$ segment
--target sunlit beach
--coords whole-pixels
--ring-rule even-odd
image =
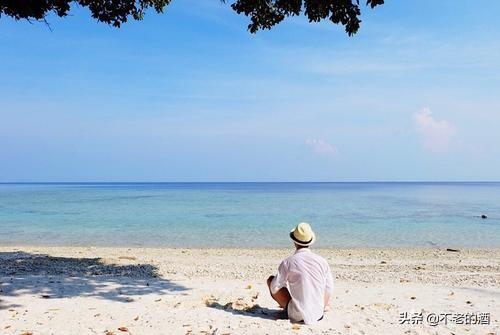
[[[500,1],[256,0],[45,0],[41,1],[0,1],[0,300],[0,335],[279,335],[283,334],[336,335],[500,335],[500,52]]]

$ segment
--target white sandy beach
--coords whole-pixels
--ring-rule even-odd
[[[315,325],[292,324],[283,318],[275,302],[269,297],[265,283],[267,276],[274,273],[281,259],[292,252],[291,250],[251,249],[174,249],[75,247],[0,247],[0,334],[249,334],[496,334],[500,332],[500,249],[466,250],[455,252],[438,249],[344,249],[316,250],[329,261],[334,273],[335,287],[331,306],[322,321]],[[480,320],[473,317],[472,324],[462,324],[466,314],[473,315],[489,312],[489,324],[479,324],[487,321],[486,313]],[[443,317],[437,326],[431,324],[430,313],[441,314],[449,313],[446,325]],[[400,324],[400,313],[406,313],[416,324]],[[424,320],[419,325],[419,312]]]

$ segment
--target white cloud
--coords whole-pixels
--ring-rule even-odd
[[[313,152],[319,155],[330,156],[334,156],[338,153],[338,149],[333,145],[322,139],[308,139],[304,142],[311,148],[312,148]]]
[[[423,108],[413,115],[414,122],[416,131],[420,134],[422,139],[424,148],[432,152],[442,152],[447,150],[453,137],[456,135],[456,129],[452,124],[445,120],[437,120],[433,117],[429,108]]]

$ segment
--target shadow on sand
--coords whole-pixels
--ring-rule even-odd
[[[160,277],[157,266],[149,264],[112,264],[104,262],[101,258],[85,258],[55,257],[43,254],[35,254],[23,252],[0,252],[0,309],[18,307],[18,305],[8,304],[2,298],[18,296],[22,294],[38,295],[42,299],[73,297],[95,297],[122,302],[133,302],[133,296],[153,294],[167,294],[177,291],[186,291],[186,287],[171,282]]]
[[[226,311],[235,315],[241,315],[261,318],[271,320],[287,319],[285,312],[281,309],[271,309],[259,306],[258,304],[251,306],[244,307],[243,309],[234,308],[232,303],[230,302],[224,305],[223,305],[216,301],[211,302],[206,304],[208,307]]]

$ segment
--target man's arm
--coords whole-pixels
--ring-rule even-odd
[[[277,274],[272,280],[270,284],[270,290],[272,294],[274,294],[278,292],[281,288],[286,287],[287,277],[287,267],[284,261],[283,261],[278,268],[278,272]]]

